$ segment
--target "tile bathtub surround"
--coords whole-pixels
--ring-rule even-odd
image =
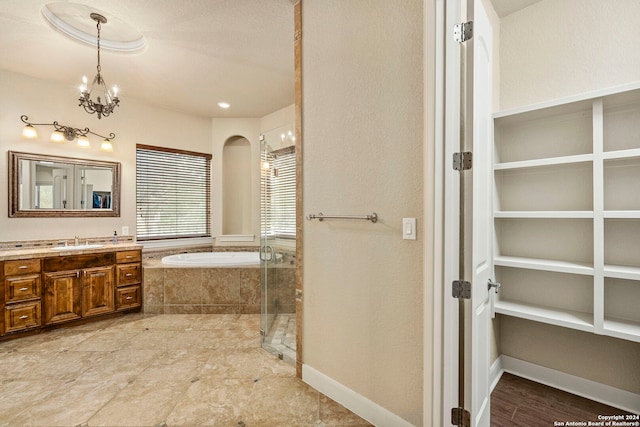
[[[149,257],[143,250],[143,312],[150,314],[253,314],[260,313],[260,270],[259,266],[243,267],[228,267],[206,268],[188,267],[182,268],[162,266],[160,254],[164,256],[180,252],[156,252],[154,257]],[[293,255],[282,251],[284,256],[283,261],[274,265],[268,272],[271,291],[277,299],[278,307],[277,311],[281,313],[295,313],[296,308],[295,295],[295,268]],[[237,247],[228,247],[229,250],[237,250]],[[255,248],[247,247],[242,249],[250,250]]]
[[[165,268],[156,263],[150,263],[146,261],[142,264],[144,269],[143,293],[144,297],[143,306],[143,312],[150,314],[255,314],[260,313],[260,267],[190,268]]]
[[[260,349],[259,315],[222,314],[194,315],[158,315],[128,314],[121,317],[54,331],[3,343],[0,347],[0,426],[203,426],[301,426],[305,427],[370,426],[368,423],[295,378],[295,368]]]

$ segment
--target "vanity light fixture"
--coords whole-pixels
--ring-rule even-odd
[[[29,139],[34,139],[38,137],[37,132],[34,126],[52,126],[55,128],[50,138],[51,142],[64,143],[67,141],[73,141],[77,139],[77,145],[84,148],[90,147],[90,142],[86,135],[90,134],[95,135],[104,139],[101,145],[101,150],[106,151],[113,151],[113,146],[111,140],[115,138],[115,133],[110,133],[108,137],[93,132],[88,128],[81,129],[63,125],[60,125],[56,120],[52,123],[30,123],[27,115],[21,115],[21,121],[26,124],[22,132],[22,137]]]
[[[97,24],[97,74],[94,78],[90,88],[87,87],[87,78],[83,75],[81,90],[80,102],[79,106],[83,107],[88,114],[97,114],[98,118],[109,116],[119,104],[119,100],[117,94],[117,88],[115,85],[112,93],[106,86],[106,84],[101,74],[100,55],[100,36],[101,24],[107,23],[107,19],[104,16],[97,13],[91,13],[90,16]],[[95,103],[91,98],[92,90],[97,86],[104,95],[104,100],[105,104],[103,104],[100,96],[97,97]]]

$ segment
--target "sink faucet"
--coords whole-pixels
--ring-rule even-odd
[[[74,245],[77,246],[79,245],[79,237],[76,235],[74,239]]]

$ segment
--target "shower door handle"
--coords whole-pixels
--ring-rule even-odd
[[[260,257],[261,261],[265,261],[266,262],[270,261],[274,259],[274,249],[269,245],[265,245],[260,248]]]

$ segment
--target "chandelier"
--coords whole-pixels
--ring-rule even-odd
[[[94,78],[90,87],[87,87],[87,77],[83,76],[81,88],[80,104],[88,114],[97,114],[98,118],[109,116],[119,104],[119,100],[117,94],[117,88],[115,85],[112,92],[107,89],[106,84],[101,74],[100,55],[100,36],[101,24],[105,24],[107,20],[104,16],[96,13],[91,13],[90,16],[97,24],[97,74]],[[104,95],[104,105],[100,96],[97,96],[95,103],[91,98],[92,91],[96,86]]]

